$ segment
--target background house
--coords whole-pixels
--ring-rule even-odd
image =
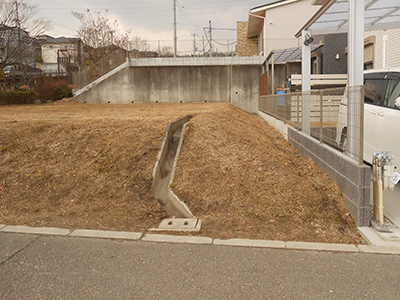
[[[281,0],[272,3],[253,8],[249,10],[247,26],[244,22],[238,22],[238,56],[246,56],[261,55],[268,56],[271,51],[281,49],[300,47],[300,40],[294,37],[298,30],[317,10],[320,6],[311,6],[312,0]],[[247,29],[246,36],[242,33]],[[257,44],[257,51],[255,51],[255,44]]]
[[[33,66],[35,61],[35,54],[33,44],[34,40],[30,37],[28,32],[17,27],[11,27],[4,25],[0,25],[0,67],[4,68],[5,66],[10,65],[22,65]]]
[[[77,69],[80,64],[81,66],[84,62],[84,49],[82,41],[78,38],[60,37],[61,38],[46,39],[42,42],[41,49],[43,62],[38,64],[38,68],[39,66],[45,74],[58,72],[59,67],[67,71]]]
[[[256,7],[249,10],[248,18],[248,22],[237,22],[237,56],[267,56],[270,61],[272,52],[279,50],[290,49],[294,51],[301,46],[301,40],[295,37],[297,31],[317,10],[320,6],[311,6],[312,0],[282,0]],[[279,62],[273,72],[270,65],[260,80],[260,90],[262,94],[272,93],[276,87],[282,88],[282,85],[287,86],[287,82],[291,74],[300,72],[301,68],[300,60],[295,58],[291,58]],[[275,74],[272,79],[271,73]]]

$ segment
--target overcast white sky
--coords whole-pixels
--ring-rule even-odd
[[[39,5],[40,11],[40,17],[46,17],[52,21],[54,27],[47,34],[57,37],[63,36],[70,37],[76,36],[80,23],[71,15],[72,11],[83,12],[87,9],[104,13],[108,9],[108,16],[110,20],[117,19],[122,30],[131,29],[131,36],[138,36],[147,39],[154,48],[160,39],[162,45],[173,40],[173,0],[86,0],[25,0],[26,4]],[[238,0],[178,0],[177,5],[178,51],[183,52],[191,48],[193,44],[193,33],[198,34],[197,42],[200,49],[203,34],[203,27],[208,27],[210,19],[214,28],[236,29],[236,21],[244,21],[248,19],[248,9],[271,2],[271,0],[252,0],[248,1]],[[236,31],[212,30],[213,38],[218,39],[236,39]]]

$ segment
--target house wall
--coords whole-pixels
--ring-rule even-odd
[[[331,34],[325,36],[324,45],[321,50],[322,54],[322,74],[347,74],[347,57],[346,53],[347,41],[347,33],[343,34]],[[339,54],[339,59],[335,59],[337,54]]]
[[[400,66],[400,29],[388,29],[390,30],[369,31],[365,33],[365,37],[375,36],[374,51],[374,59],[373,68],[383,68],[384,52],[383,54],[384,44],[384,36],[388,37],[387,38],[386,54],[386,63],[385,67],[389,68],[398,67]]]
[[[257,39],[248,39],[247,37],[248,23],[247,21],[241,21],[237,22],[237,56],[252,56],[257,55]]]
[[[264,22],[264,55],[266,56],[273,50],[285,49],[290,48],[300,47],[300,39],[295,38],[295,34],[318,9],[321,6],[311,6],[312,0],[302,0],[279,6],[266,10],[266,18]]]
[[[82,49],[78,49],[81,48],[80,44],[77,45],[73,43],[59,43],[51,44],[47,43],[42,45],[42,55],[43,63],[48,64],[52,64],[50,63],[57,64],[58,50],[62,50],[66,48],[67,52],[59,52],[59,57],[70,57],[71,59],[70,63],[80,63],[79,60],[81,58],[82,54]]]

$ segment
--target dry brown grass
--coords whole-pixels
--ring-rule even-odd
[[[349,216],[339,190],[332,180],[311,161],[303,159],[280,135],[257,116],[248,114],[228,104],[145,104],[97,105],[65,103],[36,106],[0,106],[0,224],[9,224],[135,231],[155,227],[166,214],[150,195],[153,168],[168,123],[186,115],[196,116],[189,122],[174,181],[174,190],[196,215],[204,220],[201,235],[224,238],[234,237],[327,242],[361,243],[354,223]]]

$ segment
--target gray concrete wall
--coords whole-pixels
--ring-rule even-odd
[[[87,103],[123,103],[186,102],[222,102],[231,103],[246,111],[253,113],[258,113],[259,79],[262,74],[262,64],[237,64],[220,65],[180,65],[128,66],[116,73],[93,85],[85,91],[77,94],[73,101]]]
[[[299,152],[302,156],[307,158],[311,157],[315,163],[319,166],[332,178],[333,178],[340,188],[349,210],[357,225],[358,226],[370,226],[370,167],[363,165],[359,165],[347,156],[324,144],[320,144],[319,141],[290,127],[288,129],[288,140]]]

